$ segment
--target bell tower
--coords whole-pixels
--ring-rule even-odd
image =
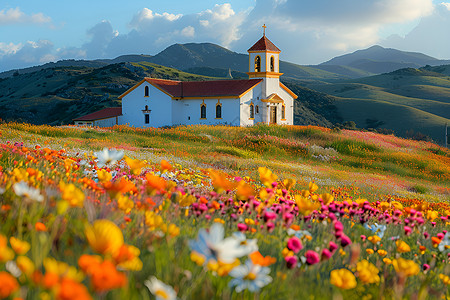
[[[265,32],[266,27],[264,23],[263,28],[263,37],[255,43],[252,47],[248,49],[249,57],[249,73],[248,71],[249,78],[260,78],[264,80],[264,84],[263,93],[267,95],[268,85],[279,86],[279,78],[283,73],[279,73],[279,55],[281,50],[278,48],[266,37]]]

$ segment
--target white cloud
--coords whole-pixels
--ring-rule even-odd
[[[404,50],[421,52],[434,57],[442,59],[450,59],[450,39],[448,38],[450,35],[450,14],[449,3],[442,3],[437,5],[432,15],[422,18],[418,25],[410,32],[404,36],[402,36],[395,34],[382,41],[380,44],[386,47],[390,47]]]
[[[448,3],[442,2],[441,5],[443,5],[445,7],[449,10],[450,10],[450,3]]]
[[[6,9],[0,10],[0,25],[22,24],[24,23],[37,24],[50,23],[52,18],[46,16],[42,13],[38,13],[30,15],[28,15],[21,11],[19,7],[15,8],[11,8],[7,10]]]
[[[17,52],[23,45],[21,43],[17,44],[11,43],[8,44],[0,42],[0,56],[1,56],[9,54],[13,54]]]
[[[182,35],[186,37],[194,37],[195,33],[195,31],[194,27],[190,26],[186,26],[188,27],[183,28],[181,32],[181,36]]]

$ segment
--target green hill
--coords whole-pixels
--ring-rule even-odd
[[[389,73],[352,80],[348,80],[331,83],[320,82],[304,83],[307,87],[336,97],[335,102],[339,115],[346,121],[353,121],[360,127],[381,127],[393,130],[400,135],[405,136],[406,132],[412,130],[427,135],[437,142],[443,143],[444,139],[443,135],[445,123],[450,123],[450,76],[446,75],[450,68],[446,66],[434,67],[427,66],[419,69],[410,68],[402,69]]]

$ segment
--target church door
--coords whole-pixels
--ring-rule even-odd
[[[275,106],[271,106],[270,109],[270,124],[276,124],[277,122],[277,107]]]

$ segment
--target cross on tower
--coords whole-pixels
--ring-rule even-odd
[[[267,26],[265,24],[261,27],[263,27],[263,34],[265,37],[265,30]]]

